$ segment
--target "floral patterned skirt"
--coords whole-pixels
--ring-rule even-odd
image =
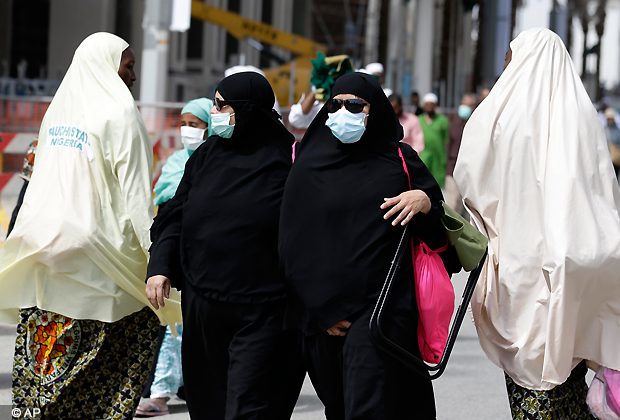
[[[586,402],[588,387],[585,378],[587,371],[584,360],[574,368],[566,382],[548,391],[539,391],[527,389],[516,384],[506,373],[505,377],[513,420],[595,420]]]
[[[56,419],[132,419],[139,400],[153,360],[159,326],[158,317],[147,307],[114,323],[108,323],[92,320],[79,320],[36,308],[20,309],[20,321],[18,325],[13,368],[12,385],[13,408],[28,409],[39,408],[43,418],[48,417]]]

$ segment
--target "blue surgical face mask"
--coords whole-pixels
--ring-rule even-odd
[[[232,136],[234,129],[234,125],[229,125],[231,116],[236,114],[224,113],[216,113],[211,115],[211,126],[215,134],[223,138],[228,139]]]
[[[466,105],[461,104],[458,108],[458,115],[461,119],[466,120],[471,116],[472,112],[472,108]]]
[[[366,128],[364,124],[365,118],[369,115],[364,113],[352,113],[344,108],[342,108],[334,113],[329,113],[325,125],[330,128],[334,136],[344,143],[346,144],[358,142],[364,133]]]

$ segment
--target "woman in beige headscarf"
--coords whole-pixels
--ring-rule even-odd
[[[603,128],[561,39],[547,29],[533,29],[521,33],[510,45],[505,70],[488,96],[476,110],[466,125],[454,176],[473,221],[489,238],[489,256],[472,300],[472,309],[481,345],[489,358],[506,372],[506,378],[513,419],[592,419],[586,404],[585,359],[620,370],[620,193],[609,157]]]
[[[152,174],[152,148],[148,134],[130,91],[135,75],[133,71],[134,53],[126,42],[111,33],[96,33],[85,39],[77,49],[72,62],[42,122],[37,153],[37,170],[33,174],[14,228],[0,254],[0,322],[18,323],[18,330],[13,371],[13,407],[23,409],[41,408],[41,417],[127,419],[132,418],[152,362],[159,324],[181,322],[178,293],[156,314],[146,298],[145,287],[150,225],[153,215],[151,190]]]

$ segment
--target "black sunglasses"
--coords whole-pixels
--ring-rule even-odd
[[[331,99],[328,104],[328,112],[331,113],[337,112],[344,105],[346,110],[352,113],[358,113],[362,112],[365,106],[371,106],[368,103],[360,99],[349,99],[345,100],[337,99]]]
[[[228,105],[230,105],[235,101],[228,101],[220,100],[219,98],[215,97],[213,100],[214,103],[217,110],[220,111],[221,111],[222,108]]]

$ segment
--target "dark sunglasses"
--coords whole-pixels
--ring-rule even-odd
[[[221,111],[222,108],[228,105],[230,105],[235,101],[228,101],[220,100],[219,98],[215,97],[213,100],[214,103],[217,110],[220,111]]]
[[[364,106],[371,106],[368,103],[360,99],[349,99],[345,100],[337,99],[331,99],[328,104],[328,112],[331,113],[337,112],[344,105],[346,110],[352,113],[359,113],[363,111]]]

